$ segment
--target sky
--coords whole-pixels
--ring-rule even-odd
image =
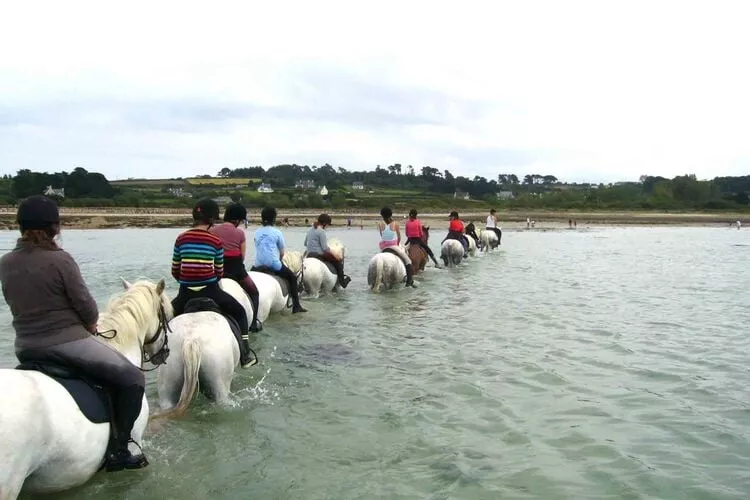
[[[0,3],[0,174],[12,174],[23,168],[39,171],[69,171],[79,166],[114,179],[178,177],[217,173],[221,168],[292,163],[369,170],[394,163],[450,170],[454,175],[496,177],[501,173],[554,175],[569,182],[611,182],[637,179],[644,174],[671,177],[693,172],[700,178],[750,174],[750,31],[746,27],[750,6],[746,1],[496,1],[428,2],[419,0],[333,1],[150,2],[30,1]]]

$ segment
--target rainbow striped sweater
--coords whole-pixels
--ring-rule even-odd
[[[175,241],[171,271],[173,277],[183,286],[193,287],[206,285],[217,282],[224,275],[224,252],[222,242],[218,237],[203,229],[191,229],[179,235]]]

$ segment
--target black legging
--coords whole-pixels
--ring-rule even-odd
[[[343,262],[337,259],[334,255],[329,252],[321,253],[316,253],[307,253],[306,257],[312,258],[316,258],[324,262],[331,263],[336,270],[337,275],[340,285],[344,282],[345,277],[344,268]]]
[[[82,339],[39,349],[29,349],[17,352],[16,355],[21,363],[37,361],[53,363],[73,370],[83,376],[104,384],[112,392],[114,437],[121,445],[128,442],[133,426],[141,410],[145,386],[145,375],[121,353],[97,340],[92,335]]]
[[[502,236],[502,232],[499,228],[495,227],[489,227],[485,229],[494,231],[498,238],[498,244],[500,241]]]
[[[441,243],[441,244],[449,239],[453,239],[459,241],[463,245],[466,252],[468,252],[469,248],[469,244],[468,239],[466,235],[460,232],[456,231],[451,231],[449,230],[447,235]]]
[[[297,276],[293,271],[283,264],[282,265],[281,269],[277,271],[269,267],[264,266],[260,267],[253,266],[250,271],[263,272],[277,275],[283,278],[287,281],[289,290],[294,307],[301,307],[297,282]]]
[[[185,306],[190,299],[202,297],[210,298],[218,305],[220,309],[233,317],[238,322],[240,330],[240,335],[248,335],[248,320],[245,308],[233,297],[219,287],[218,283],[212,283],[197,291],[191,290],[185,286],[181,285],[178,294],[172,301],[175,317],[184,313]]]
[[[425,250],[433,261],[436,262],[436,259],[433,252],[429,246],[420,238],[416,237],[409,237],[406,242],[408,244],[414,244],[418,245]]]
[[[251,302],[253,309],[253,317],[250,325],[256,325],[259,306],[259,292],[256,285],[248,274],[243,261],[242,257],[225,257],[224,266],[224,277],[235,280],[241,286],[248,296]]]

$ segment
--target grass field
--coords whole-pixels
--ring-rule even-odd
[[[230,186],[238,185],[247,186],[249,182],[259,183],[263,180],[259,178],[194,178],[188,178],[187,183],[191,185],[232,185]]]

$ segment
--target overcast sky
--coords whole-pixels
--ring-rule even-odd
[[[636,180],[642,174],[672,176],[694,172],[699,178],[750,174],[750,34],[747,2],[579,1],[355,1],[130,2],[64,1],[30,1],[2,2],[0,9],[0,173],[13,173],[19,169],[59,171],[81,166],[113,178],[186,176],[245,166],[287,163],[333,165],[355,170],[396,163],[449,169],[456,175],[496,177],[498,173],[551,174],[568,181]]]

